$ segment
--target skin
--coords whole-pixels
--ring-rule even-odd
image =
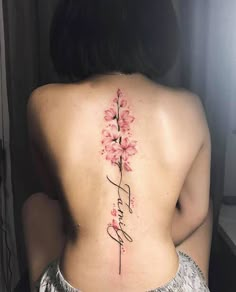
[[[210,156],[210,136],[204,112],[199,98],[183,90],[174,90],[156,84],[138,73],[129,76],[117,75],[97,76],[79,84],[52,84],[41,87],[32,93],[28,105],[28,121],[31,147],[34,161],[45,188],[45,193],[36,194],[27,201],[23,209],[23,218],[25,238],[32,283],[37,280],[47,264],[54,258],[61,257],[60,267],[65,278],[71,285],[84,291],[144,291],[156,288],[164,284],[174,277],[178,267],[178,258],[176,254],[176,248],[185,252],[192,256],[207,277],[211,236],[211,210],[209,204]],[[111,220],[110,211],[117,197],[112,184],[107,182],[107,175],[117,180],[119,176],[116,169],[101,155],[101,132],[104,127],[104,111],[109,105],[118,88],[122,88],[136,122],[132,126],[132,136],[137,142],[137,154],[132,157],[132,172],[123,173],[123,180],[130,186],[135,197],[135,209],[131,217],[126,211],[127,234],[132,234],[132,243],[125,242],[126,251],[122,258],[122,275],[118,273],[118,256],[117,243],[108,236],[106,230],[107,223]],[[74,236],[64,235],[63,226],[74,227]],[[71,220],[65,222],[66,216],[60,207],[65,206]],[[63,204],[48,198],[57,196]],[[179,200],[179,208],[175,207]]]

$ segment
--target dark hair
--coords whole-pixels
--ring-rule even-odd
[[[153,79],[164,75],[174,63],[177,51],[178,43],[178,29],[177,20],[171,0],[64,0],[59,2],[52,22],[50,42],[51,50],[51,56],[57,73],[61,76],[69,78],[70,81],[77,81],[82,80],[96,74],[103,74],[111,72],[120,72],[128,74],[135,73],[141,73]]]

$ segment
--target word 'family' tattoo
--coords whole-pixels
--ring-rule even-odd
[[[116,183],[107,176],[107,180],[114,186],[116,187],[117,193],[117,200],[116,204],[114,203],[111,212],[112,219],[107,228],[107,233],[119,246],[119,274],[121,274],[121,260],[122,254],[126,251],[124,246],[125,242],[133,242],[132,238],[125,230],[127,225],[124,223],[125,209],[131,214],[133,213],[134,203],[134,197],[132,196],[130,186],[123,183],[123,171],[130,172],[132,171],[129,160],[131,156],[135,155],[137,152],[136,146],[137,142],[131,139],[132,135],[130,129],[130,125],[134,122],[135,118],[130,113],[130,109],[128,103],[120,89],[118,89],[115,97],[112,102],[111,106],[105,112],[104,118],[107,123],[106,127],[102,132],[102,140],[103,148],[101,153],[104,155],[106,160],[110,161],[112,165],[118,167],[119,173],[119,181]]]

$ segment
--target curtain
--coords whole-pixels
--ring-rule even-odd
[[[26,0],[17,1],[11,0],[3,0],[3,5],[6,41],[6,60],[7,78],[8,100],[10,120],[11,161],[12,183],[14,198],[13,203],[15,218],[15,229],[19,267],[21,273],[26,269],[26,265],[21,220],[21,211],[23,203],[31,194],[40,190],[40,185],[33,171],[32,165],[29,153],[28,144],[26,116],[26,106],[30,93],[36,88],[41,85],[57,81],[57,77],[53,71],[48,49],[49,45],[48,37],[50,20],[56,4],[58,0],[36,0],[38,1]]]
[[[12,206],[13,204],[13,197],[11,177],[11,173],[10,158],[9,122],[6,76],[5,57],[5,41],[2,2],[0,0],[0,140],[0,212],[0,291],[4,292],[11,291],[19,277],[17,253],[16,250],[16,244],[14,228],[14,214]]]

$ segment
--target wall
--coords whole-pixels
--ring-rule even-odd
[[[214,184],[212,188],[214,192],[217,196],[217,200],[222,200],[226,185],[228,185],[234,182],[236,179],[229,175],[228,167],[233,166],[228,164],[229,160],[233,161],[234,153],[229,151],[232,146],[230,140],[229,134],[231,130],[230,121],[230,112],[231,104],[235,98],[235,82],[236,70],[235,63],[236,44],[234,31],[235,23],[236,2],[232,0],[223,3],[221,0],[211,0],[209,3],[208,32],[207,45],[206,90],[206,95],[208,96],[207,105],[209,109],[209,115],[210,125],[213,130],[212,132],[213,150],[213,166]]]
[[[223,98],[229,97],[230,101],[230,109],[229,122],[227,130],[226,153],[225,169],[224,182],[224,196],[225,196],[224,200],[236,204],[236,81],[236,34],[234,31],[236,24],[236,2],[233,0],[226,2],[230,4],[222,10],[226,10],[225,15],[224,23],[221,23],[224,29],[224,32],[222,32],[224,39],[223,38],[224,49],[222,51],[222,56],[227,62],[227,70],[223,77],[222,75],[223,81],[227,86],[226,91]]]
[[[9,117],[8,106],[7,85],[6,78],[5,55],[5,43],[4,28],[2,4],[2,0],[0,0],[0,137],[1,141],[0,146],[0,292],[6,292],[11,291],[19,278],[18,261],[16,250],[15,229],[14,219],[13,200],[11,173],[10,141],[9,130]]]
[[[180,23],[183,36],[182,44],[181,67],[180,73],[181,77],[180,85],[198,94],[202,100],[205,108],[211,135],[212,147],[211,180],[211,196],[214,202],[214,219],[217,221],[224,190],[225,153],[226,149],[226,137],[229,121],[229,116],[230,102],[233,91],[233,83],[230,69],[233,65],[232,46],[231,36],[233,27],[232,22],[234,17],[236,1],[227,1],[227,5],[220,0],[199,0],[197,1],[178,1],[180,16]]]

